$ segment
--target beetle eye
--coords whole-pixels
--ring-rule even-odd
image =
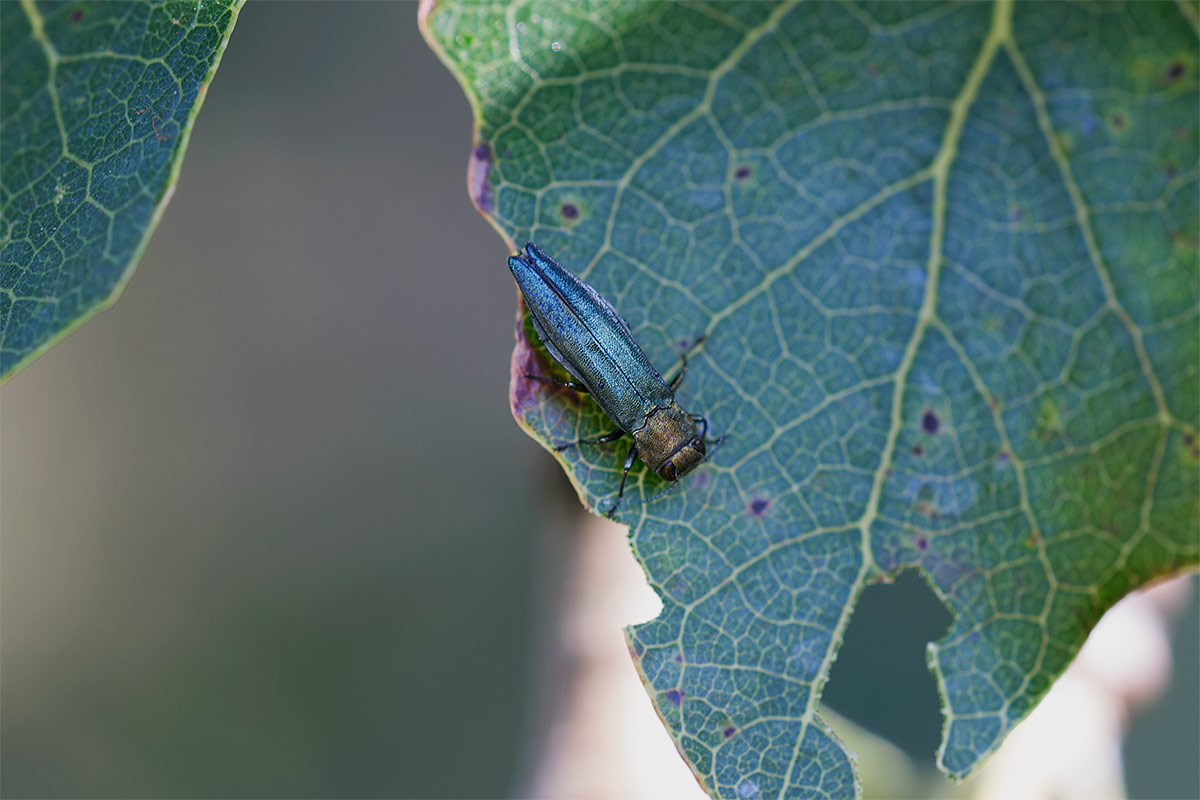
[[[669,481],[676,481],[676,469],[675,464],[671,461],[669,461],[663,465],[659,472],[660,476]]]
[[[704,456],[706,452],[706,446],[702,438],[697,437],[691,442],[691,446],[702,456]]]

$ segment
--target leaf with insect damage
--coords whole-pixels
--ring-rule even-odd
[[[1197,19],[1190,5],[965,4],[461,4],[433,2],[422,11],[425,35],[463,85],[478,123],[468,182],[474,201],[514,247],[532,239],[594,286],[619,310],[662,373],[703,334],[678,397],[726,440],[676,491],[642,505],[665,485],[647,470],[636,470],[618,519],[630,525],[633,549],[665,605],[660,618],[629,630],[630,649],[657,709],[692,769],[712,795],[725,797],[852,796],[857,787],[849,755],[817,715],[819,696],[857,597],[868,582],[919,569],[955,617],[950,631],[928,651],[945,703],[941,768],[954,777],[971,773],[1049,688],[1105,610],[1136,586],[1197,565],[1200,365],[1197,198]],[[514,356],[513,409],[519,421],[547,446],[611,429],[592,401],[520,376],[555,369],[525,326]],[[586,505],[595,509],[617,490],[624,447],[593,447],[559,454]]]

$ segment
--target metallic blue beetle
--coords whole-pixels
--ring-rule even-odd
[[[692,416],[675,401],[674,392],[686,370],[686,364],[669,386],[660,376],[613,307],[596,291],[532,243],[525,244],[524,252],[509,258],[507,262],[523,294],[535,329],[550,353],[576,381],[570,382],[554,381],[574,389],[590,393],[619,428],[605,436],[559,446],[558,451],[575,445],[612,442],[629,433],[634,440],[626,459],[617,500],[619,504],[628,474],[638,456],[663,479],[674,482],[693,469],[705,458],[706,446],[697,424],[707,428],[703,418]],[[541,376],[528,375],[534,379],[555,380]]]

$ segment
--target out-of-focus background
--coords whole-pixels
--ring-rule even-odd
[[[516,295],[500,238],[468,203],[464,175],[471,142],[469,108],[457,85],[418,36],[415,4],[266,3],[245,6],[195,129],[176,194],[123,300],[12,379],[0,395],[0,768],[4,796],[310,796],[497,797],[526,791],[570,666],[551,658],[563,559],[579,515],[552,460],[515,427],[506,400]],[[924,665],[923,643],[940,635],[947,618],[923,584],[912,576],[866,592],[829,686],[830,704],[931,763],[940,723],[933,680]],[[1174,695],[1134,723],[1126,774],[1134,797],[1195,796],[1200,621],[1195,594],[1177,629]]]

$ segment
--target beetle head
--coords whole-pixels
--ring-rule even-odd
[[[662,478],[669,481],[674,481],[691,471],[704,459],[706,451],[705,443],[701,437],[696,436],[679,447],[664,461],[660,465],[657,471]]]

